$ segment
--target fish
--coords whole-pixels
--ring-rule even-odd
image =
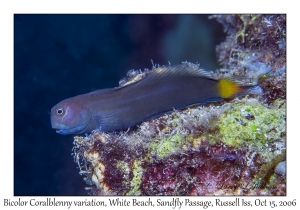
[[[258,84],[247,85],[243,85],[236,81],[231,77],[219,79],[215,79],[211,72],[205,70],[196,65],[192,65],[187,63],[176,65],[172,65],[155,67],[151,70],[140,80],[118,87],[98,90],[88,93],[76,96],[63,100],[54,106],[51,110],[51,124],[58,134],[78,134],[89,133],[95,130],[99,130],[103,132],[110,132],[127,129],[153,117],[157,117],[174,109],[178,110],[193,105],[206,103],[234,97],[241,94],[260,94],[262,91]]]

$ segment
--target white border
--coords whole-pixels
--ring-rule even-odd
[[[71,1],[53,0],[49,1],[27,0],[15,0],[13,1],[1,1],[0,6],[0,37],[0,77],[1,81],[0,89],[2,98],[0,111],[1,117],[0,123],[1,133],[0,159],[1,169],[1,191],[0,202],[2,207],[4,198],[16,200],[19,198],[13,196],[13,106],[13,22],[13,14],[18,13],[122,13],[207,13],[205,14],[217,13],[287,13],[287,47],[288,53],[287,64],[287,85],[288,89],[287,110],[287,165],[288,169],[287,190],[287,197],[266,197],[267,200],[290,200],[294,199],[300,190],[298,177],[300,172],[299,167],[299,143],[300,139],[297,132],[299,125],[299,87],[300,71],[298,62],[299,58],[299,17],[297,7],[293,2],[274,0],[228,1],[217,0],[213,1],[188,0],[182,1],[161,1],[156,0],[148,1],[134,1],[130,0],[110,1]],[[86,197],[58,197],[59,200],[85,200]],[[40,200],[46,199],[46,197],[21,197],[25,200],[35,199]],[[215,200],[215,197],[205,197],[198,199],[210,200]],[[253,201],[258,197],[241,197]],[[88,200],[93,198],[103,200],[109,198],[103,198],[87,197]],[[232,200],[234,197],[226,197],[222,200]],[[228,209],[233,207],[223,207],[223,209]],[[66,207],[61,207],[60,209],[66,209]]]

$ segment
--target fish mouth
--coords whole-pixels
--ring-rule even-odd
[[[79,134],[84,132],[88,126],[91,119],[91,117],[87,122],[81,125],[76,126],[72,128],[62,129],[56,129],[56,133],[64,135],[73,134]]]

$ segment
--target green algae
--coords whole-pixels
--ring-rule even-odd
[[[177,151],[182,147],[185,142],[185,139],[183,135],[180,135],[176,134],[176,135],[166,138],[163,139],[158,142],[152,142],[150,145],[151,151],[153,151],[160,159],[165,158],[169,156]]]
[[[141,161],[136,160],[134,161],[133,170],[133,177],[130,184],[132,188],[130,188],[132,189],[125,194],[129,196],[136,195],[140,195],[141,193],[140,186],[142,182],[143,169],[142,169],[141,165]]]
[[[117,166],[117,168],[124,172],[130,171],[130,169],[128,163],[124,161],[119,161],[116,166]]]
[[[236,104],[232,109],[225,113],[220,116],[219,126],[220,136],[221,141],[227,145],[237,148],[244,146],[250,146],[262,149],[266,147],[268,143],[272,143],[276,141],[282,141],[281,135],[285,132],[285,105],[284,101],[280,108],[276,106],[272,107],[267,107],[259,103],[251,105],[246,105],[242,103]]]
[[[123,180],[124,178],[123,184],[126,186],[130,186],[131,184],[130,185],[130,181],[129,177],[130,173],[131,170],[129,165],[128,162],[123,161],[119,161],[116,165],[116,166],[123,174]]]
[[[240,16],[240,20],[242,21],[243,25],[242,29],[237,33],[235,39],[235,41],[236,43],[240,36],[241,43],[244,43],[245,42],[245,38],[250,35],[249,34],[245,32],[248,30],[246,30],[248,26],[253,24],[253,23],[257,21],[257,20],[260,15],[243,15],[245,16]]]
[[[256,183],[263,187],[264,187],[268,184],[270,185],[274,185],[275,180],[276,181],[274,176],[275,167],[281,162],[286,160],[286,149],[282,150],[282,153],[276,156],[262,166],[260,170],[256,176],[254,180],[254,183]]]
[[[257,20],[260,15],[253,15],[250,21],[250,24],[252,24]]]
[[[178,116],[174,117],[175,118],[171,121],[171,125],[174,127],[178,126],[180,123],[180,118],[181,117]]]

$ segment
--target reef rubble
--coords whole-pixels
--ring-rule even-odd
[[[264,93],[258,96],[248,95],[173,111],[156,118],[151,119],[125,131],[106,133],[99,131],[94,131],[88,136],[74,136],[73,156],[88,186],[86,188],[91,195],[172,195],[176,196],[189,195],[286,195],[286,55],[286,15],[214,15],[209,18],[214,18],[222,24],[227,35],[226,40],[216,48],[219,60],[223,67],[215,72],[216,76],[235,76],[245,83],[250,83],[262,72],[269,72],[260,78],[260,84]],[[125,79],[121,80],[120,85],[124,85],[143,78],[148,72],[130,71]]]

